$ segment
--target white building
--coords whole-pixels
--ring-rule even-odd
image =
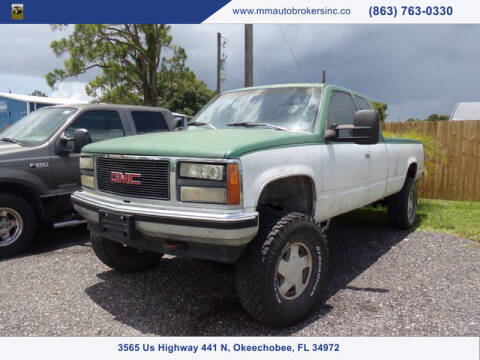
[[[450,117],[450,120],[480,120],[480,102],[461,102],[457,103]]]
[[[17,121],[24,116],[42,107],[53,105],[87,103],[84,101],[75,100],[69,99],[59,99],[47,97],[43,97],[8,93],[4,93],[0,92],[0,128],[5,125],[9,125]]]

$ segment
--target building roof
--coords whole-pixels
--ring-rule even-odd
[[[457,103],[451,115],[450,120],[480,120],[480,102],[461,102]]]
[[[18,94],[0,92],[0,97],[21,101],[28,102],[40,103],[56,105],[59,104],[81,104],[88,103],[85,101],[76,100],[70,99],[62,99],[46,97],[35,96]]]

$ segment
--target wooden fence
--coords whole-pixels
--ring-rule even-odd
[[[386,123],[382,126],[384,130],[395,133],[403,133],[415,129],[419,134],[428,135],[435,139],[442,153],[443,161],[433,169],[427,169],[427,175],[419,182],[419,192],[421,197],[451,200],[461,200],[480,201],[480,119],[470,121],[440,121],[436,122],[424,121],[420,122]]]

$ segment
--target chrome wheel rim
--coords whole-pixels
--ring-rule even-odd
[[[300,242],[296,242],[286,246],[281,255],[276,268],[276,275],[275,279],[277,292],[285,299],[290,300],[297,298],[306,290],[311,278],[313,263],[313,258],[311,252],[307,246]]]
[[[408,197],[407,212],[409,220],[412,221],[415,216],[415,210],[416,204],[415,199],[415,195],[413,190],[411,190]]]
[[[10,208],[0,208],[0,247],[8,246],[14,243],[21,235],[23,231],[23,220],[19,213],[15,210]]]

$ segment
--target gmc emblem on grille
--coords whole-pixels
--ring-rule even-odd
[[[139,185],[142,183],[139,179],[142,175],[138,173],[124,173],[115,171],[111,171],[110,176],[110,178],[111,182],[116,183]]]

